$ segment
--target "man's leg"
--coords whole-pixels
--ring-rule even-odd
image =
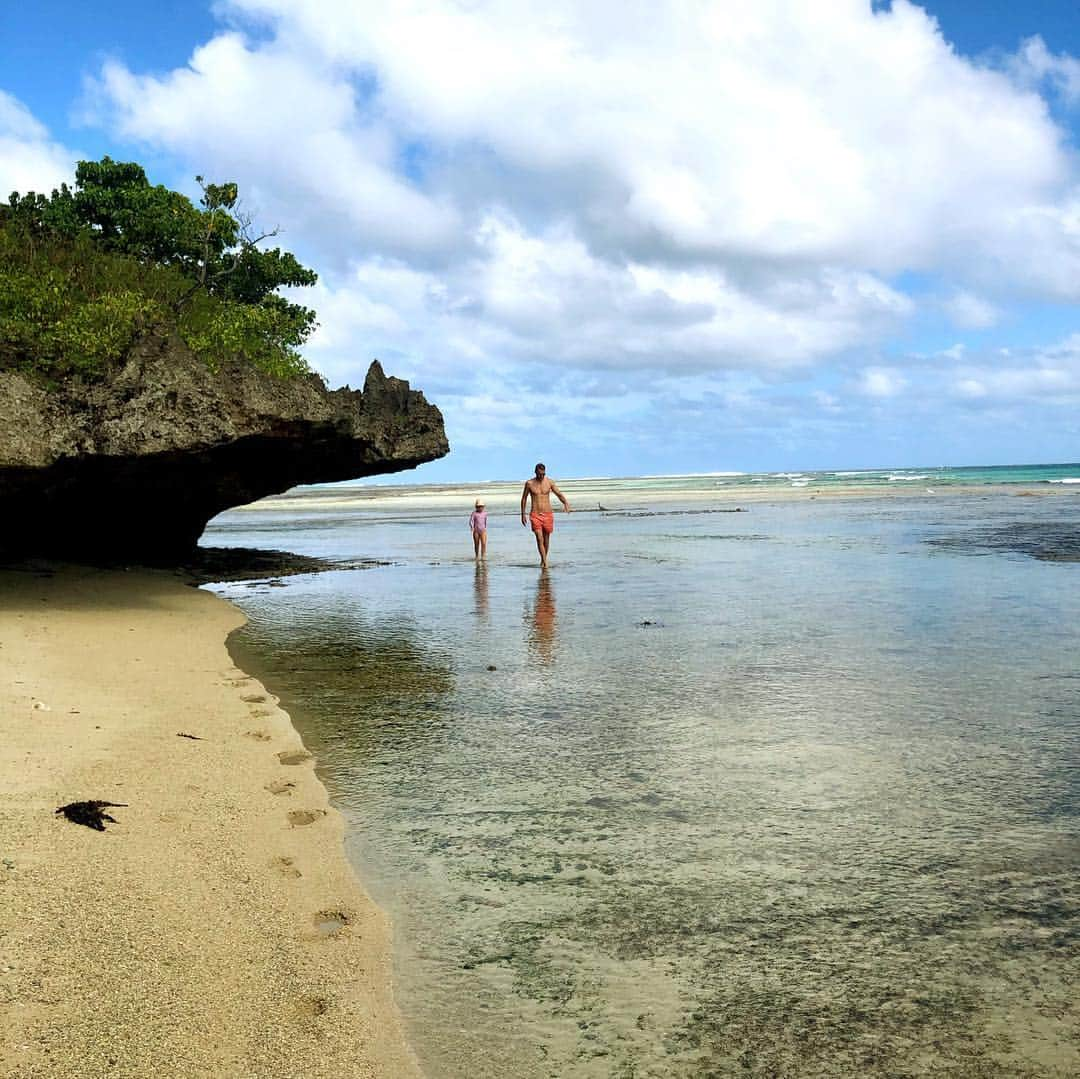
[[[534,528],[534,533],[541,562],[541,565],[546,565],[547,548],[545,535],[542,528]]]
[[[543,553],[542,562],[545,567],[547,564],[547,559],[550,543],[552,533],[547,531],[543,532]]]

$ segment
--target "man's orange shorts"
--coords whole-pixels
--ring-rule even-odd
[[[542,532],[545,534],[552,534],[554,526],[554,515],[553,510],[545,513],[537,512],[531,512],[530,517],[531,527],[534,532]]]

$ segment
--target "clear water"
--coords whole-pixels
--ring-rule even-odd
[[[966,539],[1014,527],[1080,530],[1080,500],[1064,484],[1042,499],[1006,493],[756,502],[745,513],[705,512],[698,486],[650,511],[558,517],[549,574],[539,573],[531,538],[512,515],[492,516],[487,567],[474,565],[464,508],[438,513],[394,506],[392,493],[320,510],[321,491],[218,518],[203,542],[391,561],[368,569],[288,578],[281,583],[216,586],[252,619],[234,641],[239,663],[263,677],[293,714],[349,824],[348,848],[370,890],[395,920],[399,1003],[431,1077],[754,1076],[1068,1076],[1080,1074],[1080,563],[1041,560]]]

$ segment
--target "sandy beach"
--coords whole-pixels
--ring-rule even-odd
[[[244,620],[238,611],[173,574],[65,568],[5,571],[0,577],[0,729],[3,739],[0,845],[0,1074],[9,1077],[307,1077],[418,1076],[392,997],[389,923],[366,895],[343,855],[342,826],[288,717],[262,686],[232,665],[225,637]],[[103,832],[70,822],[53,812],[62,804],[89,798],[121,803]]]

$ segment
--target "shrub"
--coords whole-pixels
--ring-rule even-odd
[[[6,206],[0,205],[0,367],[37,371],[54,378],[77,373],[92,379],[123,359],[136,339],[150,328],[176,333],[215,370],[228,358],[242,359],[277,377],[293,377],[310,369],[298,351],[315,326],[314,312],[277,294],[278,287],[313,285],[317,278],[288,252],[260,249],[247,218],[239,212],[236,184],[204,184],[200,210],[179,193],[150,185],[140,165],[114,162],[107,157],[100,162],[79,162],[74,190],[64,185],[49,196],[14,193]]]

